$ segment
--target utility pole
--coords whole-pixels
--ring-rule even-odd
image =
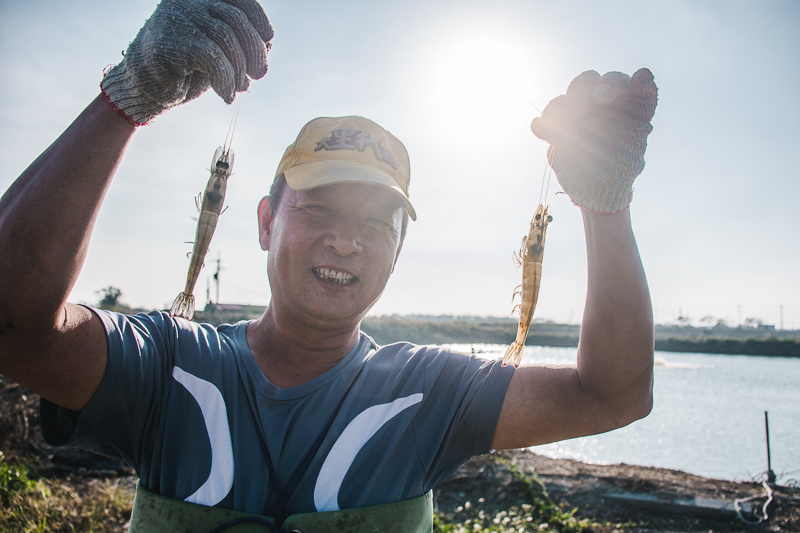
[[[213,303],[210,300],[210,280],[211,279],[207,278],[207,289],[206,294],[207,306],[209,303]]]
[[[780,330],[783,330],[783,306],[782,304],[779,306],[780,310]]]

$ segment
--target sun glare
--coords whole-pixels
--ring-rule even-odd
[[[548,78],[542,71],[543,61],[537,57],[537,51],[530,38],[504,34],[500,30],[492,32],[482,31],[480,39],[470,38],[464,33],[445,35],[439,44],[431,50],[427,86],[427,98],[434,114],[454,127],[467,126],[474,128],[496,128],[510,122],[517,122],[523,115],[528,121],[539,113],[534,106],[541,108],[547,102],[541,101],[543,92],[536,81]]]
[[[554,82],[551,73],[554,61],[532,32],[466,20],[451,21],[446,29],[439,28],[435,39],[425,40],[425,62],[416,64],[415,75],[418,89],[416,108],[424,113],[429,125],[422,134],[439,147],[439,155],[449,163],[448,172],[461,172],[461,178],[481,180],[487,171],[518,175],[522,170],[517,169],[518,161],[510,162],[504,158],[490,157],[491,154],[519,154],[533,148],[535,140],[529,130],[530,122],[555,94],[550,87]],[[453,161],[469,162],[468,168],[456,169]]]
[[[442,172],[440,180],[457,179],[461,183],[483,184],[487,175],[503,175],[509,180],[522,180],[545,163],[531,160],[532,157],[544,156],[544,146],[539,146],[529,128],[531,120],[540,114],[534,106],[541,109],[556,95],[550,87],[554,82],[552,72],[554,61],[531,33],[515,28],[505,28],[465,19],[449,22],[448,28],[436,30],[434,39],[424,40],[424,61],[415,63],[414,80],[416,86],[415,111],[425,117],[426,128],[417,132],[417,138],[431,146],[436,146],[436,160],[429,161],[418,155],[417,162],[434,172]],[[438,161],[445,161],[447,166],[439,167]]]

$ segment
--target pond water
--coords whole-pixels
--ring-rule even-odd
[[[764,411],[768,411],[772,468],[781,483],[800,479],[800,358],[790,358],[655,352],[654,408],[649,416],[626,427],[603,434],[533,447],[533,451],[547,456],[600,464],[626,463],[675,469],[707,477],[735,480],[748,480],[760,477],[767,469]],[[542,362],[555,363],[576,362],[576,349],[570,348],[525,347],[523,362]],[[471,345],[450,345],[455,349],[468,352],[473,349],[484,357],[495,358],[503,355],[506,347],[502,345],[475,344]]]

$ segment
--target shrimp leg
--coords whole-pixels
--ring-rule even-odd
[[[173,317],[178,316],[191,320],[194,313],[194,300],[193,291],[195,286],[217,224],[218,218],[222,210],[226,191],[227,181],[233,167],[234,155],[229,147],[226,151],[223,147],[218,147],[212,160],[211,175],[203,195],[203,199],[198,220],[195,239],[185,289],[177,297],[171,307],[169,315]]]

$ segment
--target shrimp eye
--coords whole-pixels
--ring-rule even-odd
[[[220,161],[216,163],[217,168],[227,169],[229,168],[229,164],[228,163],[223,161]]]
[[[552,222],[553,218],[551,215],[548,215],[547,220],[548,224],[550,222]]]
[[[541,214],[537,213],[535,216],[535,220],[537,220],[537,221],[541,219]]]

